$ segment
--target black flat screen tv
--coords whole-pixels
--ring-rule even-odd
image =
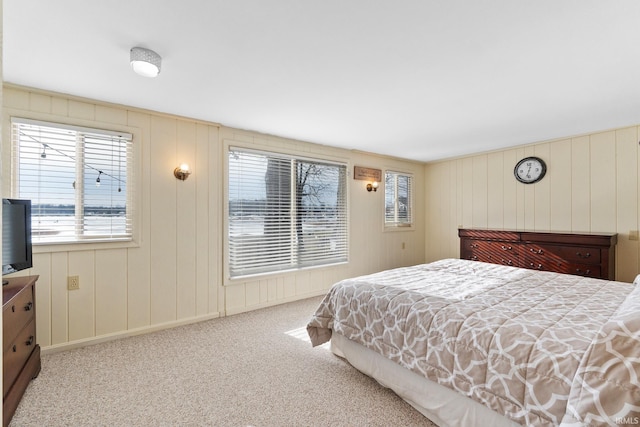
[[[31,201],[20,199],[3,199],[2,212],[2,272],[3,276],[7,274],[30,268],[32,267],[31,212]],[[7,280],[3,280],[4,286]]]

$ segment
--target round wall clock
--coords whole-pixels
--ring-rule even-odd
[[[546,175],[546,165],[544,161],[537,157],[526,157],[519,161],[514,168],[514,174],[517,180],[526,184],[531,184],[539,181]]]

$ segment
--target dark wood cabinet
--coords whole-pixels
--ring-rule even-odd
[[[580,233],[538,232],[480,229],[459,229],[458,234],[460,238],[460,258],[532,269],[564,273],[611,280],[615,280],[615,246],[617,242],[617,233]]]
[[[28,276],[8,279],[8,284],[3,286],[3,426],[8,425],[30,381],[38,375],[41,369],[40,348],[36,341],[35,290],[35,286],[38,276]]]

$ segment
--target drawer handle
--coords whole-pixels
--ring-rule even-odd
[[[12,312],[15,312],[15,305],[12,305],[11,308]]]
[[[471,257],[471,260],[477,261],[478,259],[479,258],[475,255]]]
[[[502,244],[501,249],[506,251],[507,250],[512,250],[512,246],[508,246],[508,247],[504,245],[503,246]]]
[[[470,244],[470,247],[476,249],[474,248],[478,248],[478,245],[474,243]]]
[[[33,302],[28,302],[25,306],[25,311],[29,311],[31,310],[33,306]]]
[[[31,346],[33,344],[34,340],[34,336],[30,336],[26,342],[25,344],[28,346]]]
[[[577,252],[576,255],[577,256],[580,258],[588,258],[592,255],[588,252],[585,254],[580,253],[582,252]]]
[[[530,267],[535,268],[539,270],[540,270],[544,267],[543,266],[542,264],[537,264],[537,267],[534,263],[530,263]]]
[[[541,249],[537,249],[537,250],[533,248],[531,248],[530,251],[531,252],[535,254],[543,254],[543,250]]]
[[[13,350],[14,354],[17,350],[17,346],[14,344],[12,348],[12,352]]]
[[[509,259],[510,260],[506,260],[502,259],[502,263],[507,265],[511,265],[509,266],[513,265],[513,261]]]
[[[576,271],[579,274],[589,275],[590,274],[590,270],[588,268],[587,270],[583,272],[580,268],[577,268]]]

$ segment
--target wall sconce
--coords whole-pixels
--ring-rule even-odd
[[[174,169],[174,176],[178,179],[183,181],[187,179],[191,173],[190,169],[188,164],[184,163]]]
[[[366,188],[368,192],[375,191],[373,192],[377,192],[378,186],[379,185],[377,181],[372,182],[374,183],[367,183],[367,184]]]

